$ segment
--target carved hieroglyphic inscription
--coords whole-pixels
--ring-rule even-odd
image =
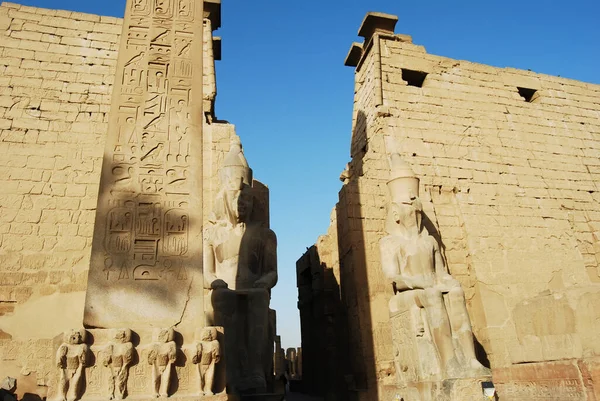
[[[402,385],[406,383],[415,382],[418,378],[418,362],[415,357],[414,352],[414,344],[416,341],[414,334],[411,329],[410,319],[411,319],[410,313],[406,312],[391,317],[392,335],[394,342],[394,360],[398,384]]]
[[[148,313],[152,313],[153,325],[172,325],[180,319],[194,274],[201,274],[201,241],[191,242],[193,238],[201,238],[202,186],[201,182],[202,166],[202,66],[203,2],[194,0],[128,0],[117,68],[105,155],[103,165],[86,304],[85,325],[97,327],[117,327],[134,322],[148,323]],[[200,310],[191,314],[201,316]]]
[[[579,381],[575,379],[549,379],[527,382],[519,381],[512,383],[502,385],[502,389],[501,396],[511,400],[573,400],[582,400],[587,399],[583,393]]]

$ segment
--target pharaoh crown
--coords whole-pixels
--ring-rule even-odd
[[[243,152],[239,138],[237,138],[232,141],[230,149],[224,160],[223,166],[220,172],[221,183],[228,189],[241,189],[244,184],[252,186],[252,170],[249,166]]]
[[[395,153],[390,156],[389,162],[390,166],[390,178],[387,184],[392,202],[401,203],[409,202],[419,196],[419,179],[415,174],[410,165],[405,161],[401,157],[398,153]]]

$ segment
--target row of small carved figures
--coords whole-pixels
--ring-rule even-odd
[[[57,401],[73,401],[80,398],[84,377],[83,372],[85,367],[89,366],[88,359],[89,348],[85,341],[87,333],[84,329],[68,331],[64,333],[64,340],[58,349],[56,356],[56,364],[60,371],[57,389]],[[129,368],[133,363],[135,354],[133,344],[131,340],[133,332],[129,329],[113,329],[110,342],[99,354],[99,360],[105,367],[110,367],[112,376],[109,382],[109,399],[124,399],[127,395],[127,382],[129,374]],[[155,397],[168,397],[171,380],[172,367],[177,358],[177,346],[174,340],[175,332],[172,328],[156,330],[156,341],[151,344],[147,360],[152,367],[153,392]],[[199,365],[200,389],[200,395],[213,395],[215,364],[220,361],[221,354],[216,327],[205,327],[201,332],[200,340],[196,345],[196,350],[192,362]]]

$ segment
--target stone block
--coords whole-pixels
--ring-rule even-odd
[[[101,23],[95,23],[92,29],[88,30],[91,31],[98,33],[103,33],[115,35],[120,35],[122,29],[120,24],[116,25],[118,24],[105,23],[99,22]]]
[[[70,37],[64,36],[66,37],[62,37],[60,43],[64,45],[79,47],[90,47],[91,41],[88,40],[84,38],[76,38]]]
[[[0,7],[10,9],[15,9],[17,10],[21,8],[22,7],[20,4],[9,2],[3,1],[5,2],[0,3]]]
[[[102,18],[98,15],[91,14],[78,12],[73,12],[70,14],[70,18],[80,21],[99,22]]]
[[[40,40],[42,35],[40,32],[22,31],[18,30],[20,31],[14,31],[10,32],[10,37],[15,39],[19,39],[32,40],[36,41]]]
[[[8,13],[8,16],[12,18],[25,20],[26,21],[34,21],[38,22],[42,20],[42,16],[35,14],[27,12],[22,11],[19,9],[11,8]]]
[[[535,363],[512,366],[493,370],[493,380],[500,400],[512,400],[516,401],[536,399],[555,400],[585,400],[598,395],[584,381],[577,360]],[[586,382],[592,378],[588,376],[585,378]]]

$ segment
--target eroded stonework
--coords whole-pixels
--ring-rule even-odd
[[[221,347],[219,342],[217,339],[217,330],[213,327],[207,327],[202,330],[201,337],[201,341],[197,343],[196,348],[197,351],[192,360],[193,363],[198,365],[198,369],[200,381],[200,395],[208,395],[210,396],[214,394],[215,370],[215,366],[220,362],[221,356]]]
[[[131,330],[127,329],[114,329],[113,340],[105,349],[101,359],[104,366],[111,368],[111,376],[109,379],[109,399],[115,399],[119,400],[125,398],[127,391],[127,383],[129,375],[129,369],[134,360],[134,348],[131,339]]]
[[[263,220],[256,216],[254,207],[257,197],[252,186],[252,174],[239,143],[233,142],[220,173],[222,189],[217,195],[214,213],[205,231],[204,246],[204,286],[209,292],[206,310],[207,324],[223,326],[226,334],[224,344],[228,374],[228,382],[237,393],[265,393],[273,380],[273,344],[275,340],[270,319],[270,291],[277,282],[276,238],[274,232],[268,228]]]
[[[598,246],[600,214],[598,121],[599,85],[508,68],[493,67],[429,54],[408,35],[393,33],[398,17],[379,13],[368,13],[360,29],[361,43],[354,43],[344,63],[356,69],[352,140],[349,147],[352,159],[340,176],[343,183],[327,234],[321,237],[297,263],[304,363],[321,374],[302,374],[308,389],[333,398],[337,395],[369,401],[395,399],[402,378],[435,377],[440,368],[436,359],[418,357],[440,353],[428,338],[429,329],[423,307],[418,315],[399,303],[396,318],[389,316],[390,283],[381,267],[388,264],[378,246],[386,234],[389,169],[387,159],[398,152],[420,178],[418,189],[425,229],[434,237],[450,276],[460,285],[473,332],[476,358],[492,370],[492,380],[500,400],[561,398],[572,399],[598,398],[598,378],[594,362],[600,351],[598,337],[600,286]],[[472,399],[461,392],[477,386],[476,380],[446,382],[434,379],[404,399],[415,399],[426,393],[437,399]],[[459,287],[452,284],[456,302],[443,301],[446,307],[463,304]],[[452,335],[453,349],[466,348],[464,341]],[[331,363],[331,368],[323,369],[323,362]]]
[[[197,299],[201,306],[202,293],[194,290],[192,283],[201,281],[201,245],[198,240],[201,236],[202,186],[202,103],[190,100],[201,97],[203,82],[202,57],[192,58],[192,54],[202,54],[203,34],[203,3],[196,1],[160,1],[141,0],[127,3],[116,74],[99,193],[84,319],[86,326],[104,328],[150,324],[155,327],[173,326],[186,319],[188,324],[201,322],[202,311],[185,311],[186,304]]]
[[[382,269],[393,290],[393,295],[389,302],[389,308],[397,383],[401,387],[412,387],[421,394],[421,400],[436,399],[429,388],[424,389],[422,383],[453,379],[480,378],[472,381],[471,395],[481,390],[481,382],[491,380],[491,371],[483,367],[476,357],[470,320],[466,309],[464,293],[459,282],[449,274],[439,244],[423,225],[424,216],[419,193],[419,181],[409,165],[396,153],[392,153],[390,159],[390,179],[387,184],[390,198],[387,209],[386,229],[387,235],[381,239],[380,246]],[[445,398],[449,398],[452,390],[448,389]],[[467,395],[461,392],[462,398]]]
[[[240,143],[233,126],[215,117],[216,81],[214,63],[220,56],[220,40],[212,35],[220,25],[220,1],[136,1],[127,2],[125,20],[72,12],[40,9],[4,2],[0,7],[0,109],[10,100],[12,112],[0,117],[1,146],[0,167],[11,171],[1,177],[6,195],[0,199],[2,286],[0,293],[0,374],[17,378],[19,398],[28,393],[55,399],[145,399],[160,396],[197,399],[200,392],[215,400],[227,399],[226,351],[216,352],[216,343],[225,344],[227,335],[222,327],[211,328],[212,351],[198,345],[206,326],[204,300],[210,294],[203,288],[202,229],[209,222],[222,186],[219,177],[231,142]],[[266,186],[252,179],[255,214],[267,231],[269,222],[269,194]],[[264,313],[265,355],[272,353],[275,335],[275,314],[267,307]],[[272,391],[272,363],[265,362],[261,371],[267,383],[264,391]]]
[[[84,370],[90,363],[88,359],[88,347],[85,343],[86,330],[72,330],[64,334],[64,341],[60,346],[56,354],[56,364],[59,369],[59,379],[57,389],[57,398],[61,401],[74,401],[80,398],[84,385]]]

